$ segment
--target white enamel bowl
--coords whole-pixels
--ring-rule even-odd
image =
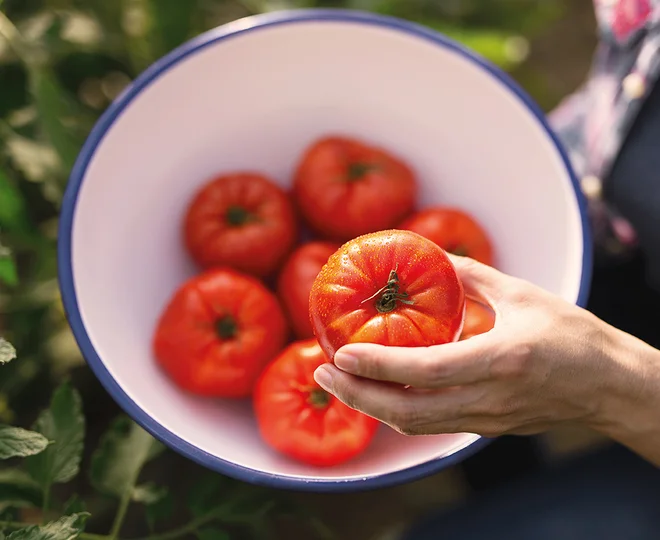
[[[244,169],[261,170],[286,186],[302,149],[318,136],[332,132],[349,134],[391,149],[415,166],[421,186],[421,205],[442,204],[459,205],[476,215],[493,236],[501,270],[528,279],[572,302],[585,302],[590,275],[591,253],[584,204],[566,159],[537,107],[507,76],[441,35],[404,21],[351,11],[308,10],[275,13],[237,21],[195,38],[153,65],[128,88],[98,122],[81,153],[70,180],[61,215],[59,254],[61,289],[70,323],[84,356],[106,389],[133,419],[176,451],[214,470],[247,481],[284,488],[329,491],[368,489],[414,480],[456,463],[488,443],[474,434],[406,438],[384,426],[365,455],[336,468],[321,470],[290,461],[273,452],[260,439],[248,402],[197,399],[178,390],[157,367],[151,356],[150,340],[158,314],[176,287],[196,271],[180,242],[181,215],[193,191],[217,172]]]

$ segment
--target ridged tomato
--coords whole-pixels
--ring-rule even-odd
[[[435,207],[418,212],[400,224],[399,228],[415,232],[434,242],[447,251],[456,255],[467,256],[486,264],[492,266],[494,261],[492,244],[488,235],[483,227],[470,215],[464,211],[455,208]]]
[[[313,378],[314,370],[328,360],[315,339],[292,343],[264,371],[255,388],[254,399],[254,408],[260,432],[264,440],[276,450],[294,459],[315,466],[330,466],[337,465],[357,456],[365,450],[373,438],[379,425],[379,421],[350,408],[320,387]]]
[[[154,336],[153,347],[157,361],[178,386],[197,395],[220,397],[248,397],[263,367],[277,355],[284,345],[287,335],[286,321],[276,297],[255,278],[227,269],[211,269],[185,282],[175,293],[160,318]]]
[[[415,201],[417,190],[415,175],[407,164],[384,149],[371,146],[357,140],[343,137],[327,137],[316,142],[305,153],[297,169],[294,180],[294,195],[301,214],[313,229],[323,237],[340,242],[346,241],[359,235],[394,227],[412,211]]]
[[[315,334],[323,349],[331,359],[340,347],[348,343],[367,342],[397,346],[429,346],[457,340],[462,329],[465,306],[464,288],[448,256],[437,244],[413,232],[398,230],[388,230],[362,236],[348,242],[332,255],[316,279],[310,295],[310,316]]]

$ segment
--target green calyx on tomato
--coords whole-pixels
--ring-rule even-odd
[[[464,245],[458,245],[453,248],[445,250],[454,255],[465,257],[469,255],[469,252]]]
[[[248,222],[253,220],[254,216],[244,208],[237,206],[230,206],[227,210],[225,216],[227,223],[233,226],[241,226]]]
[[[318,409],[323,409],[327,407],[331,402],[331,398],[330,394],[321,388],[315,388],[309,392],[308,402],[314,407]]]
[[[386,285],[380,289],[373,295],[362,302],[363,303],[376,299],[375,306],[379,313],[388,313],[394,310],[398,306],[397,301],[407,305],[414,305],[413,301],[408,299],[408,294],[404,291],[400,290],[399,278],[397,272],[398,264],[396,269],[391,270]]]
[[[236,335],[238,331],[238,326],[234,318],[229,315],[225,315],[217,320],[215,323],[215,329],[218,336],[219,337],[224,340],[228,340],[233,339]]]
[[[347,172],[347,179],[349,182],[353,182],[361,180],[365,175],[377,169],[377,165],[361,162],[357,162],[349,164]]]

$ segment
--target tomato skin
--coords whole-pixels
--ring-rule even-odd
[[[201,268],[229,266],[243,272],[262,278],[270,275],[277,270],[292,248],[297,238],[297,227],[294,207],[288,196],[280,187],[264,176],[256,173],[241,172],[216,177],[197,192],[190,204],[184,222],[184,240],[189,253]]]
[[[368,342],[386,345],[411,347],[437,345],[457,340],[462,329],[465,307],[465,296],[463,286],[451,262],[444,251],[430,240],[410,231],[388,230],[362,236],[348,242],[331,256],[314,283],[310,297],[310,316],[315,334],[323,350],[331,359],[339,348],[348,343]],[[389,301],[381,291],[391,277],[392,270],[397,273],[399,293],[408,295],[399,300]],[[378,305],[382,310],[394,307],[390,312],[379,313]]]
[[[256,386],[253,400],[255,413],[261,435],[270,446],[291,458],[313,466],[326,467],[337,465],[355,457],[365,450],[375,435],[380,422],[346,406],[335,397],[321,389],[314,380],[313,374],[317,367],[329,360],[315,339],[294,342],[282,352],[263,372]],[[319,392],[321,397],[327,400],[326,406],[314,406],[310,401],[313,395],[309,392]]]
[[[415,232],[431,240],[448,252],[469,257],[488,265],[492,266],[494,261],[492,244],[489,237],[482,226],[470,215],[460,209],[440,207],[435,207],[421,210],[400,224],[399,228]]]
[[[287,328],[284,315],[275,296],[256,279],[229,269],[218,268],[207,271],[185,282],[173,295],[158,321],[153,340],[153,350],[158,363],[178,386],[194,394],[212,397],[240,398],[249,396],[263,367],[277,355],[284,345],[287,335]],[[226,333],[225,338],[220,337],[220,332]]]
[[[417,192],[415,175],[408,165],[385,150],[367,145],[354,139],[335,136],[319,140],[304,153],[294,178],[294,196],[302,216],[319,235],[334,241],[343,242],[366,233],[393,228],[413,210]]]
[[[277,283],[277,291],[280,302],[286,314],[295,334],[298,339],[308,339],[314,337],[309,316],[309,295],[315,279],[328,259],[340,246],[334,243],[315,241],[301,246],[293,252],[282,268]]]
[[[494,327],[495,321],[495,315],[490,307],[470,298],[466,298],[466,310],[465,321],[460,339],[464,340],[489,331]]]

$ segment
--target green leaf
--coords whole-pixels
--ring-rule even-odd
[[[0,336],[0,365],[5,364],[11,361],[16,358],[16,351],[14,347],[7,341]]]
[[[9,287],[15,287],[18,283],[18,273],[13,259],[9,253],[4,253],[1,244],[0,246],[0,282]]]
[[[91,481],[94,487],[102,493],[120,498],[132,491],[142,468],[149,459],[157,442],[154,438],[136,424],[125,417],[119,417],[103,437],[99,446],[92,458],[91,469]]]
[[[66,124],[75,118],[77,111],[73,101],[59,83],[54,74],[47,67],[39,66],[30,66],[29,73],[30,90],[37,108],[41,125],[48,139],[55,149],[67,172],[72,168],[82,145],[82,140],[75,135],[73,129]]]
[[[8,540],[72,540],[79,537],[85,522],[90,515],[86,513],[81,513],[70,516],[66,516],[42,526],[31,526],[16,531],[9,535]]]
[[[64,507],[63,515],[72,515],[78,513],[82,513],[86,512],[86,504],[77,494],[73,494],[66,503]]]
[[[165,496],[158,501],[146,507],[146,518],[150,531],[153,532],[157,523],[165,520],[171,517],[174,507],[174,499],[169,491]]]
[[[25,472],[19,469],[9,468],[0,470],[0,512],[8,508],[18,508],[37,507],[41,505],[42,493],[39,485]]]
[[[25,201],[22,194],[9,176],[4,170],[0,168],[0,227],[10,232],[21,231],[29,230],[29,221]]]
[[[45,450],[49,444],[49,440],[39,433],[12,426],[0,425],[0,459],[7,459],[15,457],[25,457],[38,454]]]
[[[199,530],[196,534],[198,540],[230,540],[230,535],[225,531],[221,529],[213,527],[210,527]]]
[[[26,460],[27,468],[31,475],[42,487],[46,492],[53,483],[65,483],[71,480],[78,474],[83,451],[85,426],[80,397],[77,391],[68,382],[61,385],[54,393],[49,409],[40,414],[33,428],[53,442],[45,451]]]
[[[132,499],[134,502],[141,503],[145,505],[152,505],[158,502],[168,494],[167,488],[150,483],[137,486],[133,489]]]

